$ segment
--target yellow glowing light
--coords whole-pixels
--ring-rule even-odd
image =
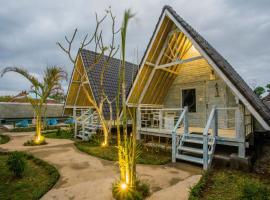
[[[37,144],[41,143],[45,140],[44,136],[39,135],[35,137],[34,142]]]
[[[125,183],[121,183],[120,187],[121,187],[122,190],[126,190],[127,186],[127,184]]]
[[[106,143],[104,141],[102,144],[102,147],[106,146]]]
[[[196,49],[192,44],[191,49],[192,51],[196,51]]]

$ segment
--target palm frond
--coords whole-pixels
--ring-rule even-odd
[[[37,88],[41,86],[41,84],[38,80],[38,79],[31,75],[26,69],[18,67],[8,67],[4,68],[1,72],[1,77],[3,77],[6,73],[10,72],[14,72],[19,74],[21,75],[30,81],[33,86],[33,87]]]

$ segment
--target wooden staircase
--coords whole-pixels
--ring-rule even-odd
[[[183,160],[200,164],[204,165],[204,161],[203,156],[204,156],[203,145],[204,144],[202,135],[192,134],[185,134],[181,137],[179,146],[177,147],[176,156],[177,159]],[[207,157],[208,165],[210,165],[214,150],[215,138],[211,136],[208,136],[208,155]]]
[[[185,106],[185,108],[176,124],[176,125],[172,132],[172,161],[174,162],[178,159],[203,165],[204,170],[207,170],[211,165],[212,160],[215,149],[216,144],[217,128],[217,111],[214,105],[210,114],[206,125],[204,131],[202,135],[191,133],[189,133],[188,128],[188,121],[187,114],[188,110]],[[182,136],[181,135],[177,141],[176,131],[182,122],[184,125],[184,132]],[[209,135],[209,129],[212,128],[213,135]]]
[[[95,112],[91,112],[91,110],[87,110],[89,111],[84,112],[81,116],[76,119],[76,121],[78,128],[78,134],[76,134],[76,138],[79,138],[85,141],[89,140],[90,137],[94,134],[96,134],[97,129],[100,128],[98,117],[97,113],[94,111]]]

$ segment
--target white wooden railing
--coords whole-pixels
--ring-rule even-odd
[[[179,117],[172,131],[172,162],[176,162],[176,158],[177,142],[177,130],[182,123],[183,123],[184,128],[184,132],[183,135],[185,135],[189,134],[188,127],[189,127],[188,122],[188,115],[187,117],[188,111],[188,107],[184,107],[183,111]]]
[[[245,137],[244,124],[243,115],[238,107],[234,107],[220,108],[213,106],[207,122],[203,132],[203,157],[204,169],[208,169],[210,167],[213,155],[215,150],[215,146],[217,142],[221,144],[226,144],[226,142],[235,142],[239,148],[238,154],[240,158],[245,156]],[[231,133],[235,133],[229,136],[223,135],[219,135],[219,131],[225,131],[226,129],[231,131]],[[211,145],[208,143],[211,142]]]
[[[213,106],[203,133],[203,166],[204,170],[206,170],[210,167],[211,163],[215,148],[216,140],[216,138],[218,134],[218,116],[216,106]],[[212,143],[210,146],[211,149],[209,149],[209,130],[211,127],[212,125],[212,132],[213,136],[211,137]],[[209,150],[212,151],[209,155]],[[212,157],[209,157],[210,156]]]
[[[79,116],[75,116],[74,118],[75,122],[74,133],[74,138],[78,137],[77,136],[78,130],[78,126],[79,124],[84,132],[86,122],[91,120],[93,116],[93,114],[92,109],[85,109],[83,110],[76,111],[75,110],[76,114],[80,114]]]
[[[161,105],[160,107],[154,106],[147,106],[143,105],[139,108],[138,113],[138,120],[137,118],[138,124],[138,130],[149,131],[154,131],[162,133],[171,133],[171,131],[175,126],[176,123],[184,109],[182,108],[163,108]]]

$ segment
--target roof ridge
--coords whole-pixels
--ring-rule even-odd
[[[95,54],[100,55],[100,53],[93,51],[92,50],[83,48],[81,51],[83,51]],[[122,60],[114,57],[111,57],[111,59],[114,59],[118,61],[122,62]],[[129,61],[125,61],[125,63],[128,63],[133,65],[137,65],[139,64],[135,64]],[[107,58],[108,57],[110,57],[108,55],[104,54],[103,56]]]

